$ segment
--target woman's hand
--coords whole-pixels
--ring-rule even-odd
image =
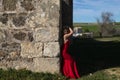
[[[73,33],[73,29],[72,31],[71,27],[69,27],[70,33],[68,33],[72,35]]]
[[[69,27],[69,30],[70,32],[64,35],[65,40],[66,39],[72,35],[73,34],[73,30]]]
[[[69,33],[65,34],[64,37],[64,43],[67,42],[68,38],[73,34],[73,32],[72,28],[69,27]]]

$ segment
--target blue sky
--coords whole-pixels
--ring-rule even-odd
[[[73,0],[73,22],[96,22],[96,18],[100,18],[102,12],[110,12],[114,15],[113,16],[112,18],[117,22],[120,22],[120,0]]]

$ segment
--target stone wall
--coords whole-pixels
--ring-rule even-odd
[[[25,69],[34,71],[39,72],[49,72],[53,73],[55,72],[59,72],[59,56],[60,52],[58,39],[59,37],[59,26],[60,12],[59,14],[60,8],[60,0],[0,0],[0,68],[6,69],[9,68],[21,69],[25,68]]]

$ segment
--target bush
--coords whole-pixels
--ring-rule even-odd
[[[37,73],[33,72],[32,72],[28,70],[23,69],[19,70],[12,69],[4,70],[0,69],[0,80],[67,80],[65,77],[60,74],[55,73],[57,74],[45,73],[41,73],[35,72]]]
[[[95,72],[95,73],[91,75],[85,76],[77,80],[118,80],[116,76],[115,75],[113,76],[108,75],[108,74],[103,71],[97,71],[99,72]]]

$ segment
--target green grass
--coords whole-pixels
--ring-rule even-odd
[[[73,26],[76,27],[82,27],[83,32],[93,32],[93,35],[94,37],[99,36],[99,32],[100,32],[98,25],[94,23],[86,24],[88,23],[74,23]]]
[[[106,37],[104,38],[94,38],[95,40],[100,41],[109,41],[120,42],[120,37]]]
[[[91,32],[98,32],[99,31],[99,27],[98,29],[97,25],[83,25],[85,26],[80,26],[82,27],[84,31],[89,30]]]
[[[0,80],[69,80],[60,74],[56,74],[46,73],[38,73],[32,72],[28,70],[23,69],[21,70],[10,69],[6,70],[0,69]],[[90,75],[83,76],[80,78],[76,80],[119,80],[117,76],[115,75],[111,75],[106,72],[104,71],[106,70],[100,70],[102,71],[98,71]]]
[[[100,36],[99,31],[100,33],[100,29],[97,23],[73,23],[73,26],[76,27],[82,27],[84,33],[85,32],[93,32],[93,36],[95,37],[99,37]],[[116,25],[118,24],[114,25],[115,30],[116,29],[120,29],[120,25]]]
[[[82,27],[84,32],[87,31],[94,32],[98,32],[99,30],[98,25],[93,23],[89,24],[85,23],[74,23],[73,26],[76,27]]]
[[[116,25],[114,26],[116,29],[120,29],[120,25]]]
[[[96,24],[79,24],[83,29],[84,30],[88,29],[90,31],[95,32],[99,30],[98,27],[98,25]],[[75,26],[78,27],[80,26]]]
[[[98,71],[90,75],[84,76],[81,78],[77,80],[119,80],[117,76],[116,75],[112,75],[108,74],[104,71],[102,70],[103,71]]]
[[[99,31],[99,28],[97,23],[73,23],[73,26],[76,27],[82,27],[84,31],[88,30],[92,32],[96,32],[95,33]],[[114,26],[116,29],[120,29],[120,25],[116,25]]]
[[[0,80],[66,80],[66,78],[65,77],[61,75],[56,73],[57,74],[45,73],[39,73],[35,72],[37,73],[33,72],[32,72],[28,70],[22,69],[23,70],[18,70],[12,69],[4,70],[0,69]]]

